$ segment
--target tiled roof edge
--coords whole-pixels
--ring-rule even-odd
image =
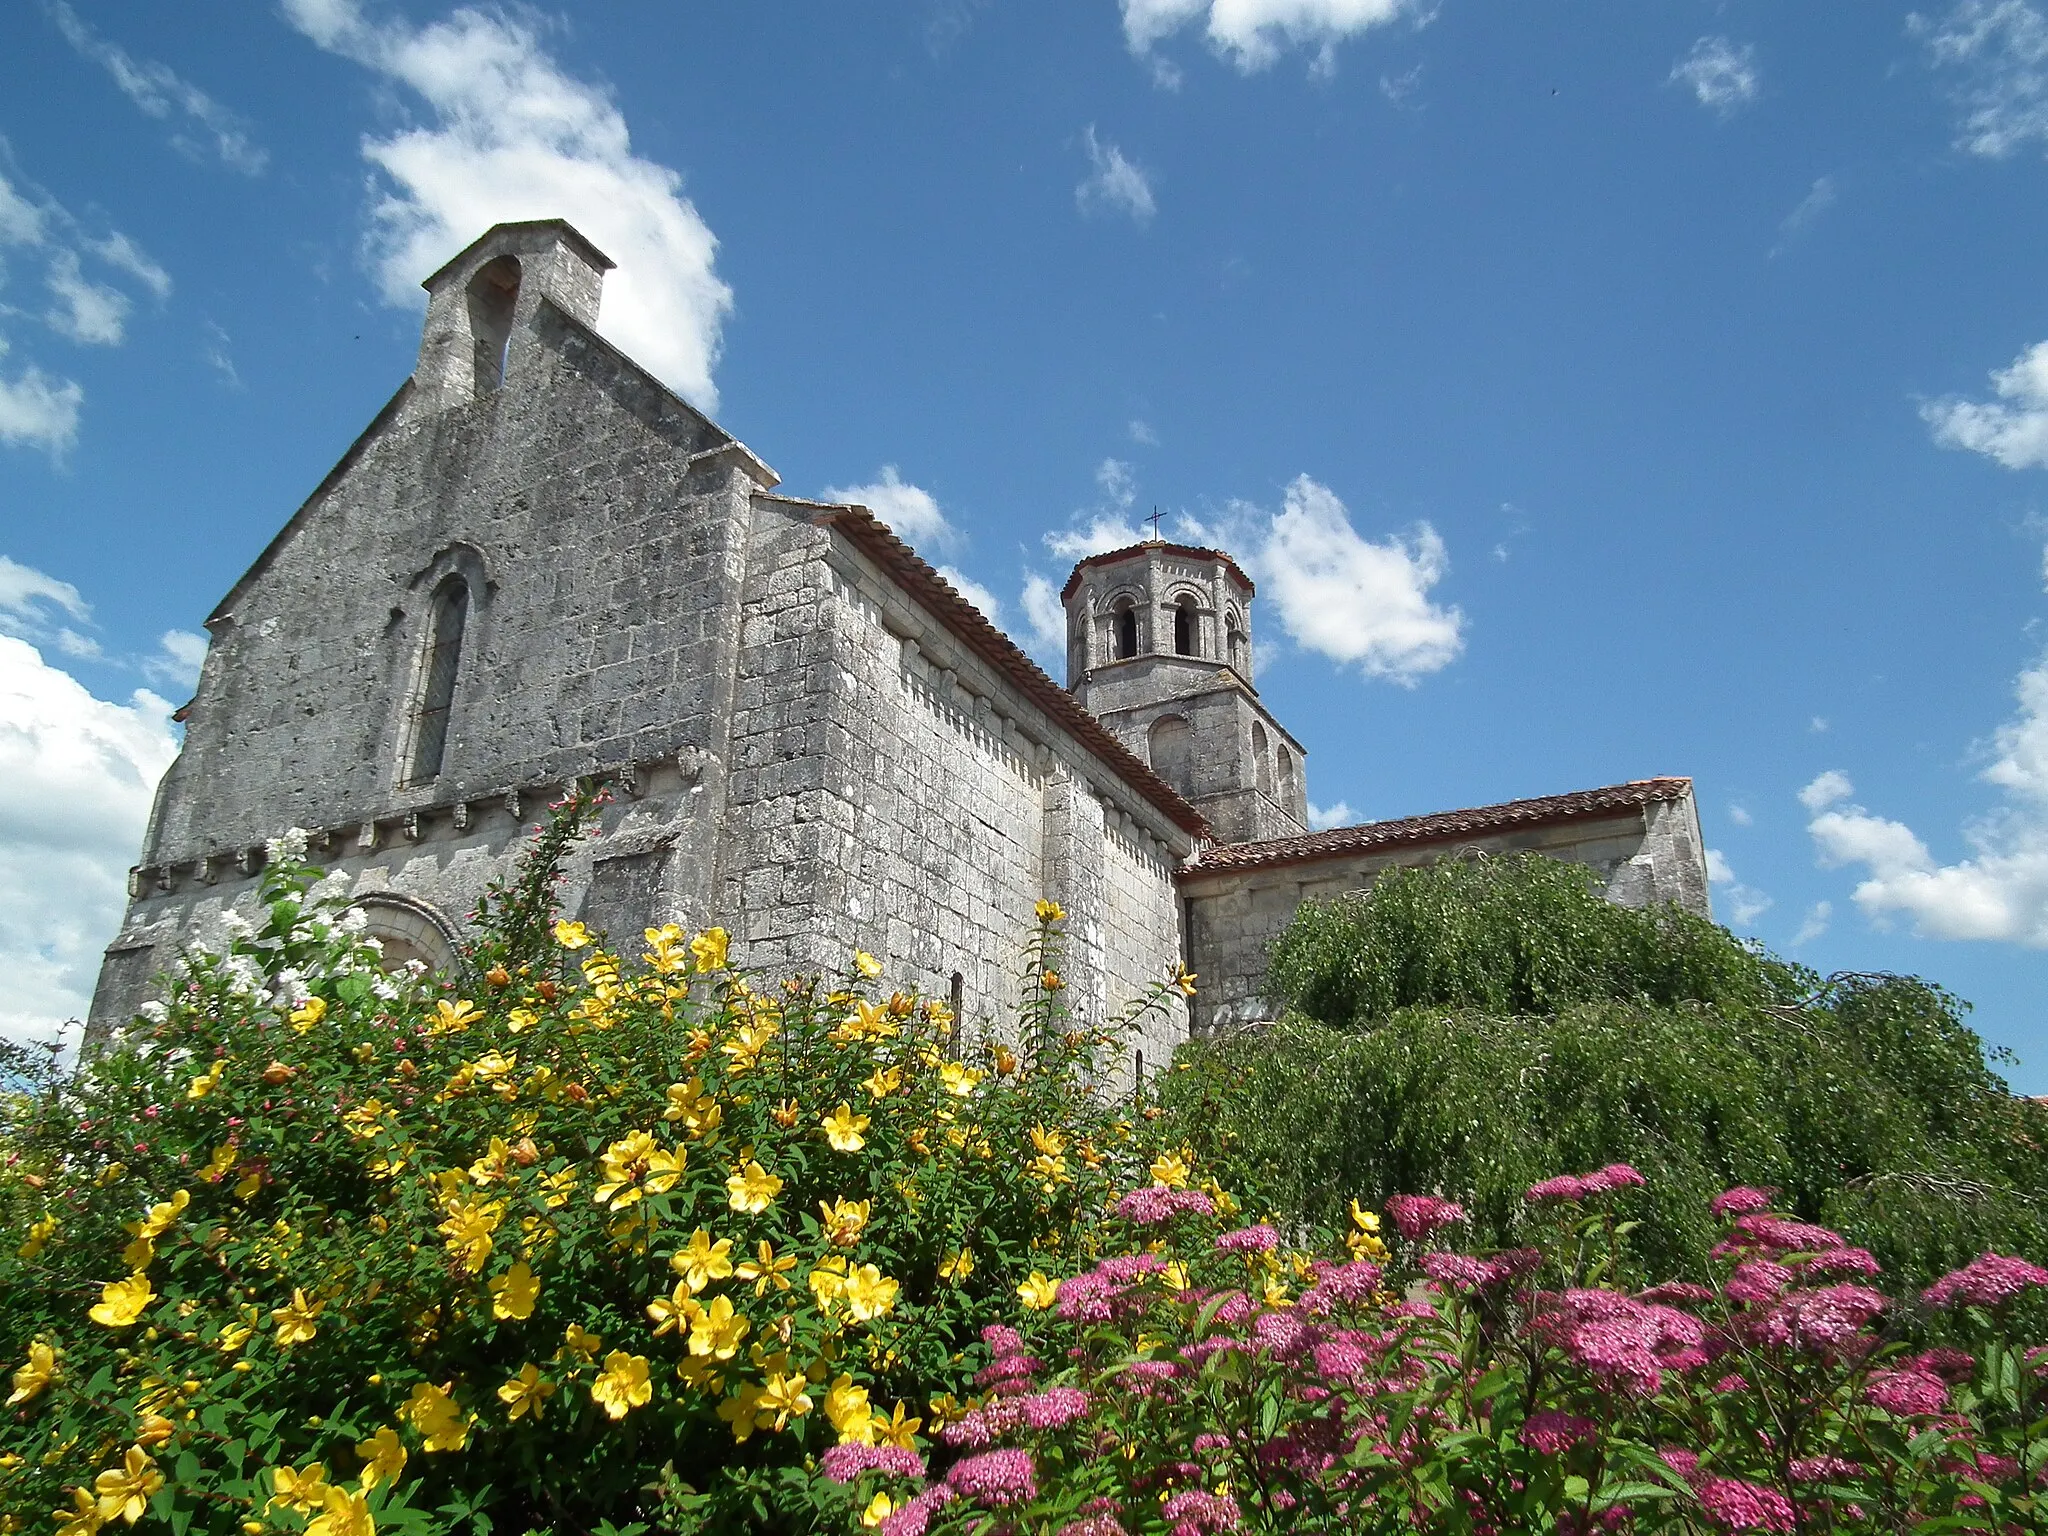
[[[1572,820],[1688,798],[1693,782],[1687,777],[1662,777],[1564,794],[1518,800],[1500,804],[1326,830],[1297,837],[1213,846],[1182,871],[1183,878],[1198,878],[1206,874],[1319,860],[1423,843],[1458,841],[1472,836]]]
[[[1191,836],[1202,841],[1213,835],[1205,818],[1114,737],[934,569],[865,506],[840,506],[818,514],[812,522],[839,531],[917,597],[952,633],[1054,719],[1117,774]]]
[[[1213,558],[1221,561],[1244,588],[1248,597],[1256,597],[1255,585],[1232,557],[1226,551],[1165,541],[1148,541],[1088,556],[1077,562],[1060,594],[1063,603],[1070,598],[1080,582],[1080,573],[1089,566],[1127,557],[1136,552],[1149,550],[1201,559]]]

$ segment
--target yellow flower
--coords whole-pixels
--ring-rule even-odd
[[[588,1332],[579,1325],[571,1324],[565,1330],[565,1350],[575,1362],[583,1364],[593,1363],[602,1347],[602,1336]]]
[[[791,1290],[791,1283],[785,1276],[798,1263],[794,1256],[778,1257],[771,1243],[762,1239],[758,1244],[757,1258],[743,1262],[733,1271],[742,1281],[753,1280],[756,1297],[764,1295],[771,1286],[780,1291]]]
[[[189,1101],[199,1101],[209,1096],[219,1084],[226,1065],[225,1058],[216,1061],[208,1071],[193,1077],[188,1086],[187,1097]]]
[[[843,1298],[845,1291],[847,1262],[844,1257],[834,1255],[819,1261],[809,1274],[807,1284],[823,1310],[830,1313]]]
[[[842,1199],[829,1203],[820,1201],[821,1223],[826,1237],[834,1246],[849,1247],[857,1241],[871,1213],[872,1202]]]
[[[302,1289],[294,1288],[290,1302],[286,1307],[274,1310],[272,1316],[276,1325],[276,1341],[283,1348],[314,1338],[317,1332],[317,1320],[326,1302],[309,1302]]]
[[[26,1261],[36,1259],[59,1227],[54,1217],[46,1213],[30,1225],[25,1241],[16,1249],[18,1257]]]
[[[780,1127],[784,1129],[793,1128],[801,1116],[801,1110],[798,1101],[792,1097],[780,1101],[770,1112],[770,1118]]]
[[[1056,970],[1048,968],[1042,972],[1039,979],[1041,987],[1047,991],[1058,991],[1065,987],[1064,981]]]
[[[862,1512],[861,1523],[864,1528],[874,1528],[879,1526],[894,1512],[895,1506],[889,1494],[885,1492],[877,1492]]]
[[[687,1084],[671,1085],[667,1091],[668,1106],[664,1112],[664,1120],[680,1121],[692,1136],[701,1138],[716,1130],[723,1122],[723,1108],[704,1087],[700,1078],[693,1076]]]
[[[181,1190],[175,1193],[170,1200],[150,1207],[145,1220],[137,1231],[139,1237],[152,1240],[162,1235],[174,1225],[190,1203],[189,1191]]]
[[[668,1265],[682,1280],[691,1295],[701,1291],[712,1281],[731,1277],[735,1269],[731,1258],[732,1240],[726,1239],[712,1240],[707,1230],[700,1228],[695,1231],[687,1246],[671,1254]]]
[[[631,1205],[647,1195],[666,1193],[680,1180],[688,1156],[684,1149],[666,1150],[646,1131],[635,1131],[609,1145],[601,1159],[603,1180],[593,1194],[596,1202],[615,1210]]]
[[[950,1094],[964,1098],[971,1094],[987,1074],[958,1062],[947,1062],[941,1066],[939,1075],[942,1087]]]
[[[1035,903],[1034,913],[1036,920],[1041,923],[1051,923],[1063,921],[1066,915],[1063,909],[1057,902],[1041,899]]]
[[[868,1116],[854,1114],[847,1102],[842,1101],[832,1115],[821,1118],[820,1125],[825,1132],[830,1145],[838,1152],[859,1152],[866,1144],[863,1133],[871,1123]]]
[[[731,1359],[751,1328],[750,1319],[736,1312],[729,1298],[721,1294],[700,1310],[692,1322],[689,1340],[690,1353],[694,1356],[707,1357],[720,1361]]]
[[[269,1469],[275,1491],[265,1508],[282,1506],[310,1514],[321,1502],[327,1486],[325,1467],[316,1460],[302,1470],[294,1470],[286,1465]]]
[[[875,1443],[906,1449],[915,1449],[914,1435],[924,1422],[920,1418],[906,1417],[903,1404],[899,1401],[894,1406],[893,1413],[885,1418],[877,1412],[872,1421]]]
[[[885,1069],[878,1067],[871,1073],[864,1085],[873,1099],[880,1101],[899,1090],[903,1081],[900,1068],[891,1066]]]
[[[1016,1289],[1024,1306],[1031,1310],[1045,1310],[1051,1308],[1057,1301],[1059,1282],[1046,1276],[1035,1269]]]
[[[614,1350],[605,1359],[603,1373],[592,1383],[591,1398],[614,1420],[620,1420],[633,1408],[647,1404],[652,1399],[647,1358]]]
[[[59,1523],[56,1536],[94,1536],[104,1523],[93,1495],[84,1487],[73,1487],[70,1491],[74,1503],[72,1508],[59,1508],[51,1513]]]
[[[519,1261],[504,1274],[489,1281],[493,1316],[500,1319],[525,1320],[531,1316],[540,1288],[527,1263]]]
[[[849,1269],[844,1286],[844,1298],[854,1322],[866,1322],[885,1315],[893,1309],[899,1288],[898,1282],[882,1276],[876,1265],[864,1264]]]
[[[1170,1262],[1159,1272],[1161,1281],[1167,1288],[1177,1293],[1186,1290],[1191,1282],[1188,1270],[1184,1262],[1177,1259]]]
[[[321,1511],[306,1527],[305,1536],[375,1536],[375,1522],[369,1511],[365,1495],[330,1486],[324,1492]]]
[[[409,1399],[399,1410],[400,1417],[406,1420],[422,1438],[423,1449],[431,1453],[459,1450],[465,1446],[469,1435],[470,1423],[446,1387],[423,1382],[415,1385]]]
[[[854,964],[860,975],[868,979],[874,979],[880,975],[883,968],[880,961],[871,954],[863,950],[856,950],[854,957]]]
[[[728,963],[729,936],[723,928],[714,927],[698,934],[690,941],[690,948],[700,971],[707,972],[725,969]]]
[[[930,1157],[930,1151],[927,1139],[929,1132],[929,1127],[918,1126],[906,1135],[906,1143],[921,1156]]]
[[[573,951],[584,948],[592,943],[592,936],[583,923],[575,921],[557,920],[553,927],[554,939],[562,948]]]
[[[533,1010],[525,1007],[515,1007],[508,1012],[506,1022],[508,1031],[514,1034],[520,1034],[531,1028],[539,1022],[539,1014]]]
[[[139,1272],[145,1269],[154,1261],[155,1250],[153,1242],[147,1238],[137,1237],[124,1248],[122,1258],[132,1272]],[[138,1224],[130,1224],[131,1230]]]
[[[733,1210],[748,1214],[757,1214],[768,1209],[783,1186],[783,1179],[766,1171],[758,1161],[750,1160],[728,1178],[729,1204]]]
[[[451,1003],[448,999],[437,1000],[435,1021],[429,1028],[429,1034],[437,1034],[466,1031],[470,1025],[481,1020],[482,1014],[477,1005],[466,999],[459,999]]]
[[[45,1389],[59,1374],[54,1349],[48,1343],[36,1342],[30,1345],[27,1361],[13,1372],[13,1391],[4,1405],[10,1408],[31,1401]]]
[[[873,1416],[867,1389],[854,1383],[850,1374],[841,1374],[830,1386],[825,1396],[824,1409],[826,1416],[839,1435],[840,1443],[874,1444]]]
[[[961,1284],[972,1272],[976,1262],[970,1249],[963,1247],[956,1252],[942,1260],[937,1271],[939,1279]]]
[[[363,1464],[360,1476],[362,1487],[366,1492],[383,1483],[394,1483],[402,1472],[409,1455],[393,1428],[386,1426],[378,1429],[369,1441],[358,1443],[355,1449]]]
[[[529,1413],[537,1420],[541,1418],[545,1402],[557,1389],[554,1383],[540,1376],[537,1366],[529,1361],[515,1377],[508,1380],[497,1389],[497,1397],[509,1407],[508,1420],[515,1421]]]
[[[1352,1221],[1361,1231],[1376,1235],[1381,1229],[1381,1219],[1378,1213],[1362,1208],[1355,1198],[1350,1201],[1349,1212]]]
[[[1177,970],[1172,984],[1185,997],[1193,997],[1196,993],[1197,973],[1187,970],[1184,966]]]
[[[771,1373],[759,1394],[756,1409],[757,1427],[779,1430],[784,1429],[791,1417],[799,1417],[809,1412],[813,1404],[806,1390],[807,1380],[803,1373]]]
[[[103,1285],[101,1302],[90,1309],[89,1316],[94,1321],[113,1328],[131,1327],[156,1297],[147,1275],[136,1273],[123,1280]]]
[[[671,922],[658,928],[643,929],[643,936],[649,948],[642,958],[652,970],[659,974],[666,975],[687,969],[689,963],[684,929]]]
[[[327,1001],[317,996],[309,998],[289,1015],[289,1022],[297,1033],[304,1034],[319,1024],[324,1018],[328,1010]]]
[[[759,1019],[737,1030],[733,1038],[721,1043],[719,1050],[730,1058],[729,1072],[736,1074],[750,1070],[757,1065],[760,1052],[772,1041],[778,1031],[778,1025],[771,1019]]]
[[[702,1309],[694,1299],[686,1281],[678,1280],[671,1295],[657,1298],[646,1305],[645,1312],[655,1325],[654,1334],[658,1337],[672,1331],[684,1331]]]
[[[155,1462],[141,1446],[131,1446],[126,1452],[122,1466],[100,1472],[95,1481],[98,1515],[103,1522],[118,1518],[132,1525],[145,1512],[150,1496],[164,1486],[164,1479]]]
[[[446,1202],[447,1216],[436,1229],[444,1235],[451,1254],[462,1260],[467,1272],[474,1274],[480,1272],[494,1245],[493,1234],[501,1223],[506,1207],[503,1200],[480,1201],[458,1196]]]
[[[1178,1151],[1162,1152],[1151,1165],[1150,1172],[1156,1187],[1179,1188],[1186,1184],[1191,1171],[1190,1162],[1185,1149]]]
[[[577,1170],[572,1166],[542,1177],[540,1182],[544,1195],[544,1202],[549,1209],[558,1209],[568,1201],[577,1179]]]

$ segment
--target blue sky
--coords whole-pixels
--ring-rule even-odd
[[[859,6],[712,3],[478,10],[380,0],[162,6],[37,0],[0,19],[0,959],[22,982],[6,1027],[33,1031],[82,1005],[212,605],[412,368],[418,279],[494,219],[567,214],[618,260],[600,327],[776,465],[791,492],[867,498],[1046,661],[1047,582],[1157,506],[1172,532],[1226,542],[1256,573],[1261,691],[1308,746],[1311,801],[1338,818],[1382,818],[1677,772],[1695,777],[1725,922],[1816,968],[1917,971],[1971,999],[1986,1036],[2021,1053],[2015,1084],[2048,1092],[2048,632],[2048,290],[2048,1],[1511,5],[1449,0],[875,0]]]

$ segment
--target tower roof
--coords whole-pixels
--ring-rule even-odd
[[[494,225],[464,247],[421,282],[422,287],[431,290],[444,275],[461,264],[477,247],[503,233],[523,233],[550,230],[560,233],[600,272],[613,270],[617,264],[566,220],[560,217],[534,220],[502,222]]]
[[[1143,541],[1137,544],[1088,556],[1076,564],[1061,593],[1061,601],[1066,602],[1080,585],[1082,571],[1091,566],[1116,562],[1144,552],[1157,552],[1198,559],[1213,559],[1221,562],[1249,596],[1255,595],[1255,585],[1226,551],[1162,541]]]

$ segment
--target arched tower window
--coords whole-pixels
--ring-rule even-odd
[[[1181,597],[1174,606],[1174,648],[1176,654],[1184,656],[1199,656],[1197,609],[1192,597]]]
[[[480,396],[495,390],[502,384],[521,272],[517,258],[503,254],[479,268],[468,284],[467,296],[474,351],[475,393]]]
[[[468,584],[459,576],[450,576],[437,587],[432,599],[428,645],[422,661],[407,780],[414,784],[430,781],[441,773],[470,599]]]
[[[1137,616],[1135,605],[1130,599],[1126,598],[1119,601],[1113,612],[1113,629],[1114,659],[1127,659],[1135,657],[1138,652],[1138,639]]]
[[[1148,736],[1148,754],[1153,771],[1175,788],[1185,791],[1190,773],[1192,750],[1192,732],[1189,723],[1182,716],[1170,715],[1157,720],[1151,727]]]
[[[1233,611],[1226,616],[1226,657],[1230,665],[1243,676],[1250,678],[1250,643],[1237,614]]]
[[[1293,810],[1296,802],[1296,770],[1293,757],[1285,746],[1281,745],[1276,750],[1279,772],[1279,800],[1284,809]]]
[[[1267,735],[1261,724],[1255,722],[1251,728],[1251,746],[1254,759],[1256,784],[1259,791],[1270,797],[1274,789],[1273,766]]]

